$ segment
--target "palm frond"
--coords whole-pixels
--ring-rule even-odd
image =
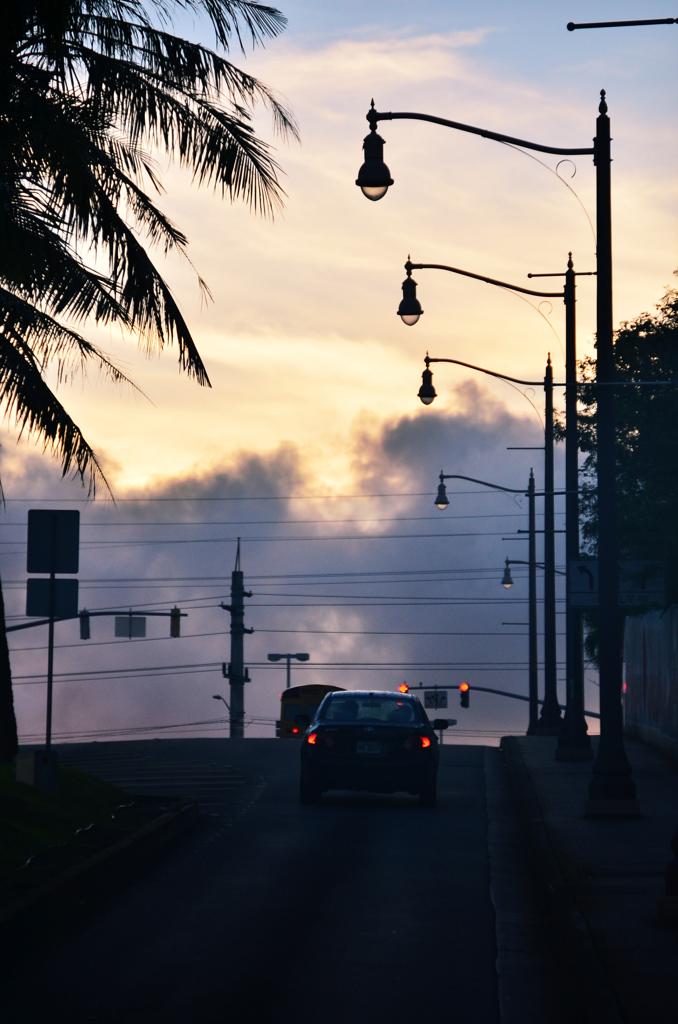
[[[49,450],[60,460],[63,476],[73,473],[89,483],[89,495],[94,496],[98,485],[102,484],[110,491],[101,467],[92,449],[77,426],[45,382],[36,361],[26,349],[21,351],[13,344],[10,332],[4,331],[0,336],[0,401],[5,417],[17,426],[19,434],[37,435],[42,441],[45,450]]]
[[[94,362],[96,369],[113,383],[127,385],[145,397],[144,392],[106,355],[95,345],[76,332],[66,327],[50,316],[5,289],[0,287],[0,334],[6,332],[20,350],[29,350],[42,373],[50,363],[56,363],[57,381],[62,382],[68,379],[72,381],[76,374],[86,375],[90,362]]]

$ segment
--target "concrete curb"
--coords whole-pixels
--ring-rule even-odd
[[[532,860],[533,869],[545,911],[549,914],[552,923],[554,942],[578,1012],[578,1021],[582,1024],[624,1024],[624,1019],[616,997],[595,946],[587,923],[577,904],[576,892],[567,882],[553,848],[545,821],[526,766],[515,737],[503,737],[500,745],[505,754]]]
[[[163,814],[138,830],[83,862],[64,871],[59,875],[0,908],[0,931],[11,931],[13,938],[28,928],[34,931],[38,920],[58,918],[61,923],[65,917],[105,891],[110,886],[122,881],[128,873],[139,867],[144,861],[160,852],[163,848],[198,822],[199,810],[197,804],[187,804]]]

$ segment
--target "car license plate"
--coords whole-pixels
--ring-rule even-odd
[[[382,746],[380,742],[372,741],[357,741],[357,753],[362,754],[380,754]]]

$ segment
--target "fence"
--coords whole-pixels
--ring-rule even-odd
[[[624,654],[626,689],[624,705],[626,735],[639,738],[658,747],[674,758],[678,759],[678,606],[671,606],[667,611],[652,611],[640,616],[626,619],[624,638]]]

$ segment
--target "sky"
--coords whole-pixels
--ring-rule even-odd
[[[541,389],[519,389],[452,365],[434,367],[438,400],[426,409],[416,397],[425,355],[453,358],[533,381],[541,379],[549,352],[562,380],[564,320],[560,299],[530,302],[508,291],[439,271],[415,271],[424,317],[410,329],[396,317],[405,260],[446,264],[526,287],[528,273],[563,272],[570,250],[578,270],[595,270],[594,175],[590,156],[562,162],[419,121],[381,122],[385,153],[395,183],[381,203],[368,203],[355,186],[370,99],[381,110],[425,112],[552,146],[590,146],[601,88],[606,89],[612,126],[615,322],[654,310],[678,268],[677,120],[678,26],[566,32],[566,22],[667,16],[666,9],[646,2],[458,3],[345,0],[341,3],[285,3],[288,30],[264,48],[230,58],[271,86],[292,108],[299,124],[301,143],[276,140],[266,111],[256,112],[257,131],[275,146],[286,196],[284,212],[269,221],[192,184],[187,174],[160,160],[165,190],[159,205],[189,236],[191,261],[212,290],[214,301],[204,307],[191,265],[156,255],[207,363],[211,390],[179,375],[176,349],[148,358],[115,333],[90,333],[131,375],[144,395],[114,389],[95,377],[60,388],[59,395],[99,455],[116,500],[88,503],[79,483],[63,479],[48,456],[4,430],[0,466],[6,501],[0,563],[10,624],[24,621],[26,512],[29,507],[80,507],[82,520],[80,604],[93,609],[183,607],[182,638],[169,640],[166,619],[149,619],[147,640],[114,640],[111,619],[93,620],[91,641],[79,641],[76,623],[57,626],[55,732],[59,736],[220,734],[225,729],[213,693],[228,695],[220,664],[229,657],[224,610],[238,535],[249,598],[246,622],[256,633],[246,638],[248,735],[272,735],[285,671],[266,662],[269,651],[309,651],[309,665],[293,669],[295,680],[390,688],[401,682],[469,683],[527,692],[526,578],[519,565],[510,593],[499,586],[505,557],[524,558],[525,500],[455,481],[450,509],[440,514],[432,504],[440,469],[520,489],[533,466],[540,486],[540,453],[506,448],[540,444]],[[10,633],[19,732],[28,742],[44,729],[46,629]],[[476,694],[447,741],[486,741],[526,726],[526,704]],[[578,282],[578,349],[581,356],[594,353],[594,279]],[[176,30],[211,45],[209,25],[183,20]],[[587,706],[596,709],[595,675],[588,673]]]

